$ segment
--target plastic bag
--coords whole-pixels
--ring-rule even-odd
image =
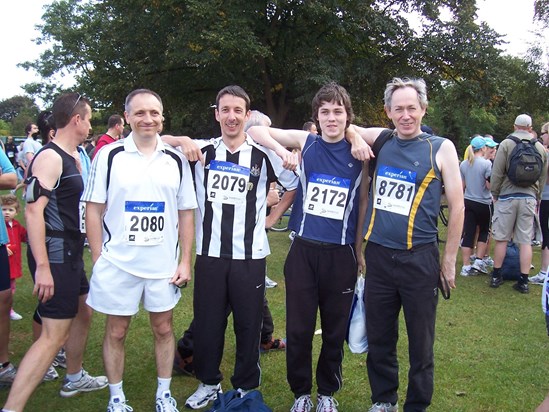
[[[368,342],[366,328],[366,310],[364,302],[364,291],[365,279],[363,275],[360,275],[357,279],[353,301],[350,314],[347,336],[347,340],[349,348],[352,353],[366,353],[368,350]]]

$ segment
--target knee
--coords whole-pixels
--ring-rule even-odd
[[[162,322],[156,323],[152,325],[152,329],[154,334],[157,339],[169,339],[174,337],[173,332],[172,322],[168,320]]]
[[[124,341],[127,334],[128,329],[128,325],[109,325],[107,328],[106,339],[116,342],[122,342]]]

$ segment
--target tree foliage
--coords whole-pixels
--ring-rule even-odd
[[[338,81],[351,92],[358,121],[365,124],[381,124],[386,122],[382,107],[382,95],[385,83],[393,76],[422,76],[428,81],[432,98],[452,90],[453,97],[440,100],[455,103],[454,110],[463,111],[462,118],[492,119],[479,108],[491,113],[490,103],[497,93],[490,73],[497,72],[499,35],[484,24],[475,24],[476,0],[185,0],[59,0],[46,7],[39,42],[46,42],[52,46],[36,61],[26,63],[24,67],[36,69],[46,80],[61,71],[77,74],[77,89],[94,99],[94,105],[114,112],[121,112],[126,94],[137,86],[151,88],[163,96],[167,130],[186,133],[192,136],[210,135],[215,132],[211,106],[219,89],[231,83],[241,84],[251,96],[254,108],[265,111],[279,127],[298,127],[310,117],[310,102],[317,89],[328,80]],[[28,85],[27,90],[49,100],[60,91],[54,83]],[[454,139],[460,138],[462,131],[453,119],[450,125]],[[419,26],[412,22],[411,15],[419,17]],[[441,18],[443,8],[449,18]],[[449,116],[440,114],[441,121]]]

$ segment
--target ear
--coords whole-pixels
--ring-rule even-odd
[[[220,119],[219,116],[219,112],[217,108],[216,108],[214,112],[215,112],[215,118],[219,123]]]

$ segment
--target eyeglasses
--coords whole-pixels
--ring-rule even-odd
[[[72,107],[72,108],[69,115],[70,116],[72,115],[77,105],[81,99],[82,96],[78,93],[77,92],[78,96],[78,97],[76,101]]]

